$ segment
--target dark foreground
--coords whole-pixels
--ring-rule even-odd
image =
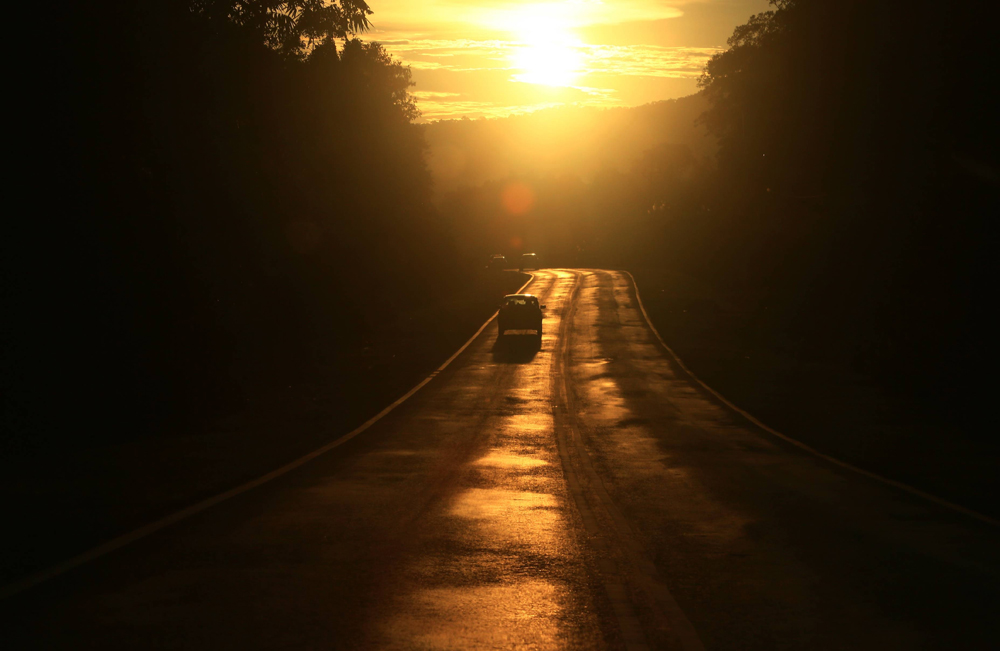
[[[275,480],[8,600],[3,604],[4,636],[19,648],[665,648],[845,649],[992,648],[1000,644],[996,611],[1000,601],[1000,530],[817,459],[764,434],[705,394],[664,353],[642,317],[628,277],[613,271],[539,271],[530,290],[548,306],[540,350],[536,338],[510,335],[497,342],[494,322],[439,377],[355,440]]]

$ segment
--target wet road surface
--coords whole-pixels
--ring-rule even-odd
[[[543,339],[512,334],[498,340],[494,321],[456,360],[415,395],[351,442],[270,482],[3,602],[4,638],[17,648],[406,649],[851,649],[996,648],[1000,642],[1000,532],[993,527],[817,459],[761,431],[700,388],[667,356],[643,318],[627,274],[584,270],[543,270],[527,289],[547,305]]]

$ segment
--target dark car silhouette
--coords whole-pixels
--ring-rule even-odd
[[[503,270],[507,268],[507,261],[504,255],[500,254],[493,254],[487,264],[487,269],[492,270]]]
[[[520,258],[519,267],[520,270],[531,269],[538,269],[539,267],[537,254],[533,253],[523,253]]]
[[[503,336],[507,330],[535,330],[539,339],[542,335],[542,308],[536,296],[529,294],[514,294],[505,296],[498,314],[498,326],[499,336]]]

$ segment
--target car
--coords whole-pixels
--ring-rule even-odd
[[[507,261],[504,255],[500,254],[493,254],[490,258],[487,264],[487,269],[492,270],[503,270],[507,268]]]
[[[519,270],[532,269],[538,269],[539,267],[537,254],[533,253],[523,253],[520,257],[519,266]]]
[[[542,312],[543,306],[539,304],[538,298],[531,294],[511,294],[504,297],[498,313],[498,328],[499,336],[503,336],[507,330],[535,330],[539,339],[542,335]]]

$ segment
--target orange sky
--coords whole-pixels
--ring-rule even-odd
[[[734,26],[745,22],[750,15],[768,9],[767,0],[579,0],[534,2],[521,0],[371,0],[373,30],[365,37],[379,41],[411,68],[423,121],[463,117],[502,116],[565,103],[601,106],[631,106],[695,93],[695,82],[707,58],[723,47]]]

